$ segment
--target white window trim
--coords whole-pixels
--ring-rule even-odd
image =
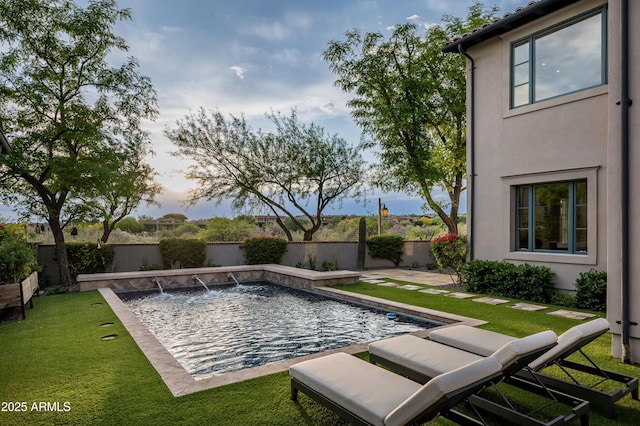
[[[597,265],[597,242],[598,178],[599,165],[590,167],[516,175],[502,176],[504,190],[509,192],[507,209],[509,213],[509,219],[506,224],[509,228],[506,234],[510,238],[505,242],[504,259],[509,260],[554,263],[592,265]],[[587,179],[587,197],[588,201],[587,212],[588,232],[587,243],[588,253],[584,254],[551,253],[547,252],[521,251],[516,251],[516,215],[514,214],[516,206],[516,186],[567,181],[583,180]]]

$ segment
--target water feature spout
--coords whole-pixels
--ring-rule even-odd
[[[197,275],[194,275],[193,278],[193,280],[198,282],[208,291],[206,292],[210,292],[210,290],[203,280]]]
[[[231,273],[229,273],[228,276],[230,278],[232,278],[237,285],[241,285],[240,284],[233,274]]]
[[[159,288],[160,292],[160,294],[164,294],[164,292],[162,286],[161,286],[159,278],[155,277],[152,281],[156,283],[158,288]]]

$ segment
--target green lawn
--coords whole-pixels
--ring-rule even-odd
[[[290,402],[288,372],[279,373],[178,398],[174,398],[98,292],[94,291],[36,298],[34,302],[35,308],[27,310],[27,320],[0,324],[0,400],[3,404],[0,413],[0,425],[103,424],[126,425],[170,424],[199,425],[329,425],[342,424],[334,415],[302,394],[298,403]],[[491,321],[485,328],[519,336],[550,328],[559,333],[576,324],[575,320],[563,319],[536,312],[526,312],[474,302],[367,284],[342,287],[342,289]],[[609,369],[636,376],[640,375],[639,367],[625,365],[610,357],[610,336],[603,336],[589,346],[588,351],[600,364]],[[591,424],[640,424],[640,404],[627,396],[618,403],[616,422],[607,420],[595,413],[591,413]],[[117,339],[106,341],[100,339],[107,334],[118,334]],[[433,424],[448,424],[447,420],[437,419]],[[104,322],[114,322],[112,327],[100,327]],[[16,408],[26,411],[5,411]]]

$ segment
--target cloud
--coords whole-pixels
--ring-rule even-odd
[[[438,25],[438,23],[429,21],[429,20],[418,15],[415,14],[406,18],[407,20],[408,21],[417,25],[421,25],[425,27],[425,28],[429,28]]]
[[[244,78],[245,69],[239,66],[235,65],[229,68],[235,72],[237,76],[237,77],[243,80]]]
[[[333,103],[330,103],[323,105],[320,109],[326,112],[331,113],[335,111],[335,106]]]

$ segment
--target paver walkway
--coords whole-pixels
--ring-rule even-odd
[[[450,275],[427,271],[400,269],[385,269],[381,270],[375,270],[365,271],[361,274],[363,279],[379,279],[386,278],[433,286],[445,286],[454,284],[452,277]]]
[[[446,290],[434,289],[422,289],[418,286],[407,284],[394,284],[385,282],[383,279],[390,279],[431,286],[436,287],[453,286],[455,277],[445,274],[430,271],[399,269],[385,269],[379,270],[362,271],[361,280],[371,283],[376,283],[380,285],[396,286],[406,290],[417,290],[421,292],[433,294],[440,294],[456,298],[472,298],[477,295],[459,292],[459,288]],[[588,319],[595,315],[579,312],[577,312],[562,309],[551,312],[547,314],[580,320]],[[510,308],[531,311],[544,310],[548,307],[524,303],[506,305]],[[509,302],[508,300],[485,297],[481,297],[473,300],[475,301],[495,305],[501,305]]]

